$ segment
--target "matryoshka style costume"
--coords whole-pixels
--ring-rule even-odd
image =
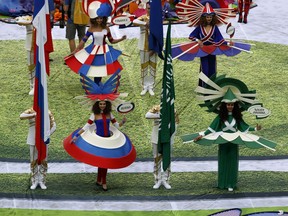
[[[136,153],[135,149],[127,135],[118,130],[119,125],[111,112],[108,117],[102,114],[102,119],[94,120],[94,114],[92,114],[86,125],[82,129],[85,131],[79,136],[75,142],[71,143],[74,136],[76,136],[79,129],[70,134],[64,141],[64,149],[75,159],[90,165],[99,167],[115,169],[129,166],[136,158]],[[109,78],[103,85],[101,82],[97,84],[87,77],[83,76],[82,77],[81,81],[86,94],[85,96],[81,96],[77,97],[87,99],[81,103],[85,103],[89,107],[97,101],[107,101],[119,103],[120,99],[118,97],[122,95],[117,91],[119,80],[118,72]],[[114,126],[110,125],[111,122]]]
[[[122,70],[122,67],[119,62],[118,59],[122,52],[114,48],[106,43],[107,38],[111,44],[114,40],[108,28],[101,31],[93,32],[87,31],[86,36],[82,39],[85,44],[88,39],[91,36],[93,40],[91,44],[75,53],[65,57],[65,61],[68,67],[73,71],[78,74],[87,76],[92,77],[103,77],[108,76],[113,74],[119,70]],[[91,1],[83,0],[83,9],[91,19],[98,17],[109,17],[114,10],[113,6],[110,1]]]
[[[73,132],[63,141],[64,147],[68,154],[77,160],[90,165],[98,167],[97,184],[102,185],[106,184],[107,169],[115,169],[127,167],[135,161],[136,157],[136,151],[131,141],[127,135],[118,130],[119,125],[111,112],[107,113],[102,112],[97,116],[101,115],[101,119],[95,119],[96,114],[92,114],[84,127]],[[87,77],[83,75],[81,79],[82,85],[85,91],[86,95],[77,97],[80,99],[86,99],[80,103],[89,107],[97,101],[106,101],[106,106],[108,100],[113,106],[113,103],[119,103],[120,99],[118,97],[122,95],[117,91],[119,84],[119,71],[112,75],[103,85],[102,81],[97,84]],[[125,122],[122,119],[122,126]],[[108,189],[106,188],[103,187],[103,191]],[[78,131],[82,131],[81,135]],[[114,126],[110,125],[111,122]]]

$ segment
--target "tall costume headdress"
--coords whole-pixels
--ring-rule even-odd
[[[172,46],[172,59],[178,59],[184,61],[192,61],[196,57],[205,57],[209,55],[219,55],[234,56],[244,51],[250,53],[251,45],[246,43],[234,42],[233,45],[226,43],[222,35],[218,29],[214,25],[228,24],[229,19],[236,16],[236,15],[232,8],[228,8],[228,4],[223,0],[186,0],[185,2],[181,2],[176,5],[177,11],[176,11],[180,18],[188,22],[188,26],[194,26],[196,27],[189,36],[189,39],[193,42],[189,42],[180,44],[176,44]],[[212,15],[216,17],[213,21],[213,27],[210,31],[206,32],[203,28],[202,21],[200,24],[201,17],[204,17],[208,15]],[[229,25],[228,25],[229,31],[231,38],[234,33],[233,28]],[[201,39],[205,46],[199,46],[198,41],[197,40]],[[212,70],[216,70],[216,65],[213,65]],[[210,73],[206,69],[206,74]]]
[[[221,102],[228,103],[234,103],[239,100],[237,98],[231,89],[230,90],[230,86],[224,95],[221,101]]]
[[[112,15],[115,11],[117,7],[117,2],[114,4],[112,0],[83,0],[82,2],[82,6],[85,13],[92,19],[98,17],[108,17]]]
[[[98,135],[95,131],[95,127],[89,127],[94,122],[97,126],[93,113],[92,118],[90,117],[87,124],[82,128],[84,131],[80,136],[78,133],[78,138],[75,140],[72,138],[76,136],[80,129],[78,129],[73,132],[67,137],[63,141],[64,148],[70,156],[77,160],[93,166],[110,169],[124,168],[134,162],[136,158],[136,151],[131,141],[128,136],[124,134],[112,125],[108,128],[110,133],[109,136],[104,136]],[[120,75],[119,77],[120,70],[114,74],[104,83],[100,82],[99,84],[94,83],[91,79],[84,75],[81,75],[81,82],[86,95],[75,97],[79,99],[84,99],[81,103],[82,105],[87,106],[91,109],[92,105],[97,101],[103,100],[110,101],[112,105],[119,101],[121,95],[118,91]],[[103,124],[98,124],[100,131],[107,127],[103,126],[107,123],[106,115],[102,113]],[[110,119],[112,123],[114,119]]]
[[[233,103],[237,101],[241,112],[246,110],[253,105],[257,105],[261,104],[256,99],[256,90],[249,91],[245,83],[237,79],[231,78],[226,78],[225,75],[219,76],[213,79],[209,79],[204,73],[200,73],[199,77],[205,84],[204,88],[199,86],[194,90],[198,94],[197,99],[205,102],[199,106],[208,108],[207,112],[214,112],[220,114],[219,110],[221,103]],[[247,147],[256,149],[263,147],[275,151],[276,143],[261,137],[248,133],[248,131],[254,131],[255,129],[244,122],[244,120],[238,120],[237,124],[232,121],[227,124],[223,123],[226,127],[222,127],[220,123],[222,121],[218,115],[210,125],[207,130],[199,133],[189,134],[180,137],[185,143],[194,142],[201,145],[223,144],[228,143],[239,145],[244,145]],[[200,135],[204,136],[201,139],[193,140]],[[229,128],[227,125],[233,126]]]
[[[259,104],[259,102],[256,98],[256,90],[249,90],[245,83],[237,79],[233,78],[226,78],[225,75],[219,76],[214,79],[207,77],[204,73],[200,73],[198,78],[205,83],[205,87],[198,86],[194,91],[199,94],[195,97],[199,100],[205,102],[199,106],[203,107],[207,107],[209,112],[213,112],[218,113],[218,109],[222,101],[223,102],[234,102],[238,101],[241,111],[248,110],[249,107],[256,104]]]
[[[115,109],[117,105],[123,102],[119,97],[124,97],[128,95],[125,93],[119,93],[118,88],[120,85],[120,81],[119,81],[121,76],[119,75],[120,71],[120,70],[111,76],[110,76],[105,83],[99,82],[99,84],[97,84],[85,75],[81,75],[80,83],[81,82],[82,83],[82,87],[85,91],[85,95],[75,97],[76,99],[80,99],[83,101],[79,102],[79,103],[84,106],[85,106],[90,109],[96,101],[110,101],[112,105],[112,108]]]
[[[183,2],[179,2],[176,6],[176,11],[179,16],[179,18],[189,23],[189,27],[195,26],[199,25],[199,23],[201,16],[210,15],[215,15],[217,19],[217,25],[224,24],[228,24],[228,19],[231,18],[236,17],[236,15],[232,8],[228,8],[228,4],[223,0],[186,0]]]

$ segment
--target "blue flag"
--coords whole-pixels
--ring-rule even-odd
[[[162,59],[164,59],[162,53],[164,41],[163,43],[163,28],[162,13],[162,9],[161,0],[150,0],[150,25],[149,44],[149,49],[154,51],[158,53],[158,56]]]

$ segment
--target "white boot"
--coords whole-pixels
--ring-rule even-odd
[[[153,87],[151,86],[149,86],[149,90],[148,91],[151,96],[154,96],[155,94],[153,90]]]
[[[43,160],[41,164],[39,166],[39,185],[43,190],[47,189],[47,186],[45,185],[46,181],[46,176],[48,168],[47,162]]]
[[[159,181],[157,181],[153,187],[153,189],[159,189],[162,183],[160,179]]]
[[[31,190],[35,190],[38,185],[39,181],[38,176],[38,170],[37,161],[32,161],[30,165],[31,173],[31,184],[30,188]]]
[[[29,95],[32,96],[34,95],[34,87],[29,91]]]
[[[142,96],[143,96],[147,93],[148,89],[147,88],[143,88],[143,89],[140,94]]]
[[[154,158],[154,162],[153,171],[155,186],[154,184],[153,189],[159,189],[159,187],[160,187],[162,183],[161,178],[161,169],[162,155],[158,155],[158,156]],[[153,150],[156,146],[157,149],[157,145],[153,144]]]
[[[163,186],[167,189],[171,189],[171,186],[170,185],[167,181],[163,180],[162,181]]]
[[[36,182],[32,183],[32,185],[30,187],[31,190],[35,190],[38,185],[38,182]]]
[[[47,187],[44,182],[39,182],[39,185],[41,189],[46,190],[47,188]]]
[[[34,181],[32,179],[32,185],[30,187],[31,190],[35,190],[37,188],[38,184],[38,180]]]
[[[171,187],[169,183],[170,176],[171,172],[171,165],[168,165],[170,166],[166,169],[167,170],[163,172],[162,178],[162,182],[163,186],[167,189],[171,189]]]

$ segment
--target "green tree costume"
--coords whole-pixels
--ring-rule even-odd
[[[237,120],[228,112],[227,120],[223,121],[218,114],[217,116],[205,132],[203,132],[181,136],[184,143],[194,142],[201,145],[206,145],[219,144],[218,153],[218,187],[222,189],[227,188],[235,188],[237,183],[239,162],[239,144],[254,149],[265,147],[273,151],[276,146],[276,143],[247,132],[257,130],[251,127],[242,120]],[[198,76],[212,88],[206,88],[198,87],[195,91],[202,95],[200,99],[204,101],[202,107],[206,106],[210,112],[215,112],[219,114],[219,107],[221,103],[233,103],[238,101],[239,109],[240,112],[246,110],[252,104],[256,104],[255,96],[255,92],[249,91],[245,84],[238,80],[230,78],[225,78],[225,76],[219,77],[214,80],[211,80],[202,74]],[[203,136],[200,140],[194,141],[199,135]]]
[[[248,125],[243,121],[237,122],[229,112],[227,121],[223,122],[218,115],[206,131],[199,133],[187,135],[181,137],[184,142],[192,142],[196,137],[200,135],[204,135],[202,139],[194,142],[201,145],[206,145],[219,144],[218,153],[218,187],[222,189],[229,188],[235,188],[237,183],[238,176],[239,158],[239,145],[243,145],[250,148],[254,149],[264,147],[275,148],[276,143],[252,134],[246,133],[249,131],[255,131],[255,128],[253,128]]]
[[[239,149],[238,145],[230,142],[219,144],[218,153],[218,187],[222,189],[229,188],[235,188],[237,183],[238,176],[239,158]],[[255,129],[248,126],[244,121],[236,122],[231,113],[230,115],[229,113],[227,121],[223,122],[218,115],[208,129],[204,132],[205,136],[213,132],[218,132],[233,133],[238,130],[242,132],[248,131],[255,131]]]

